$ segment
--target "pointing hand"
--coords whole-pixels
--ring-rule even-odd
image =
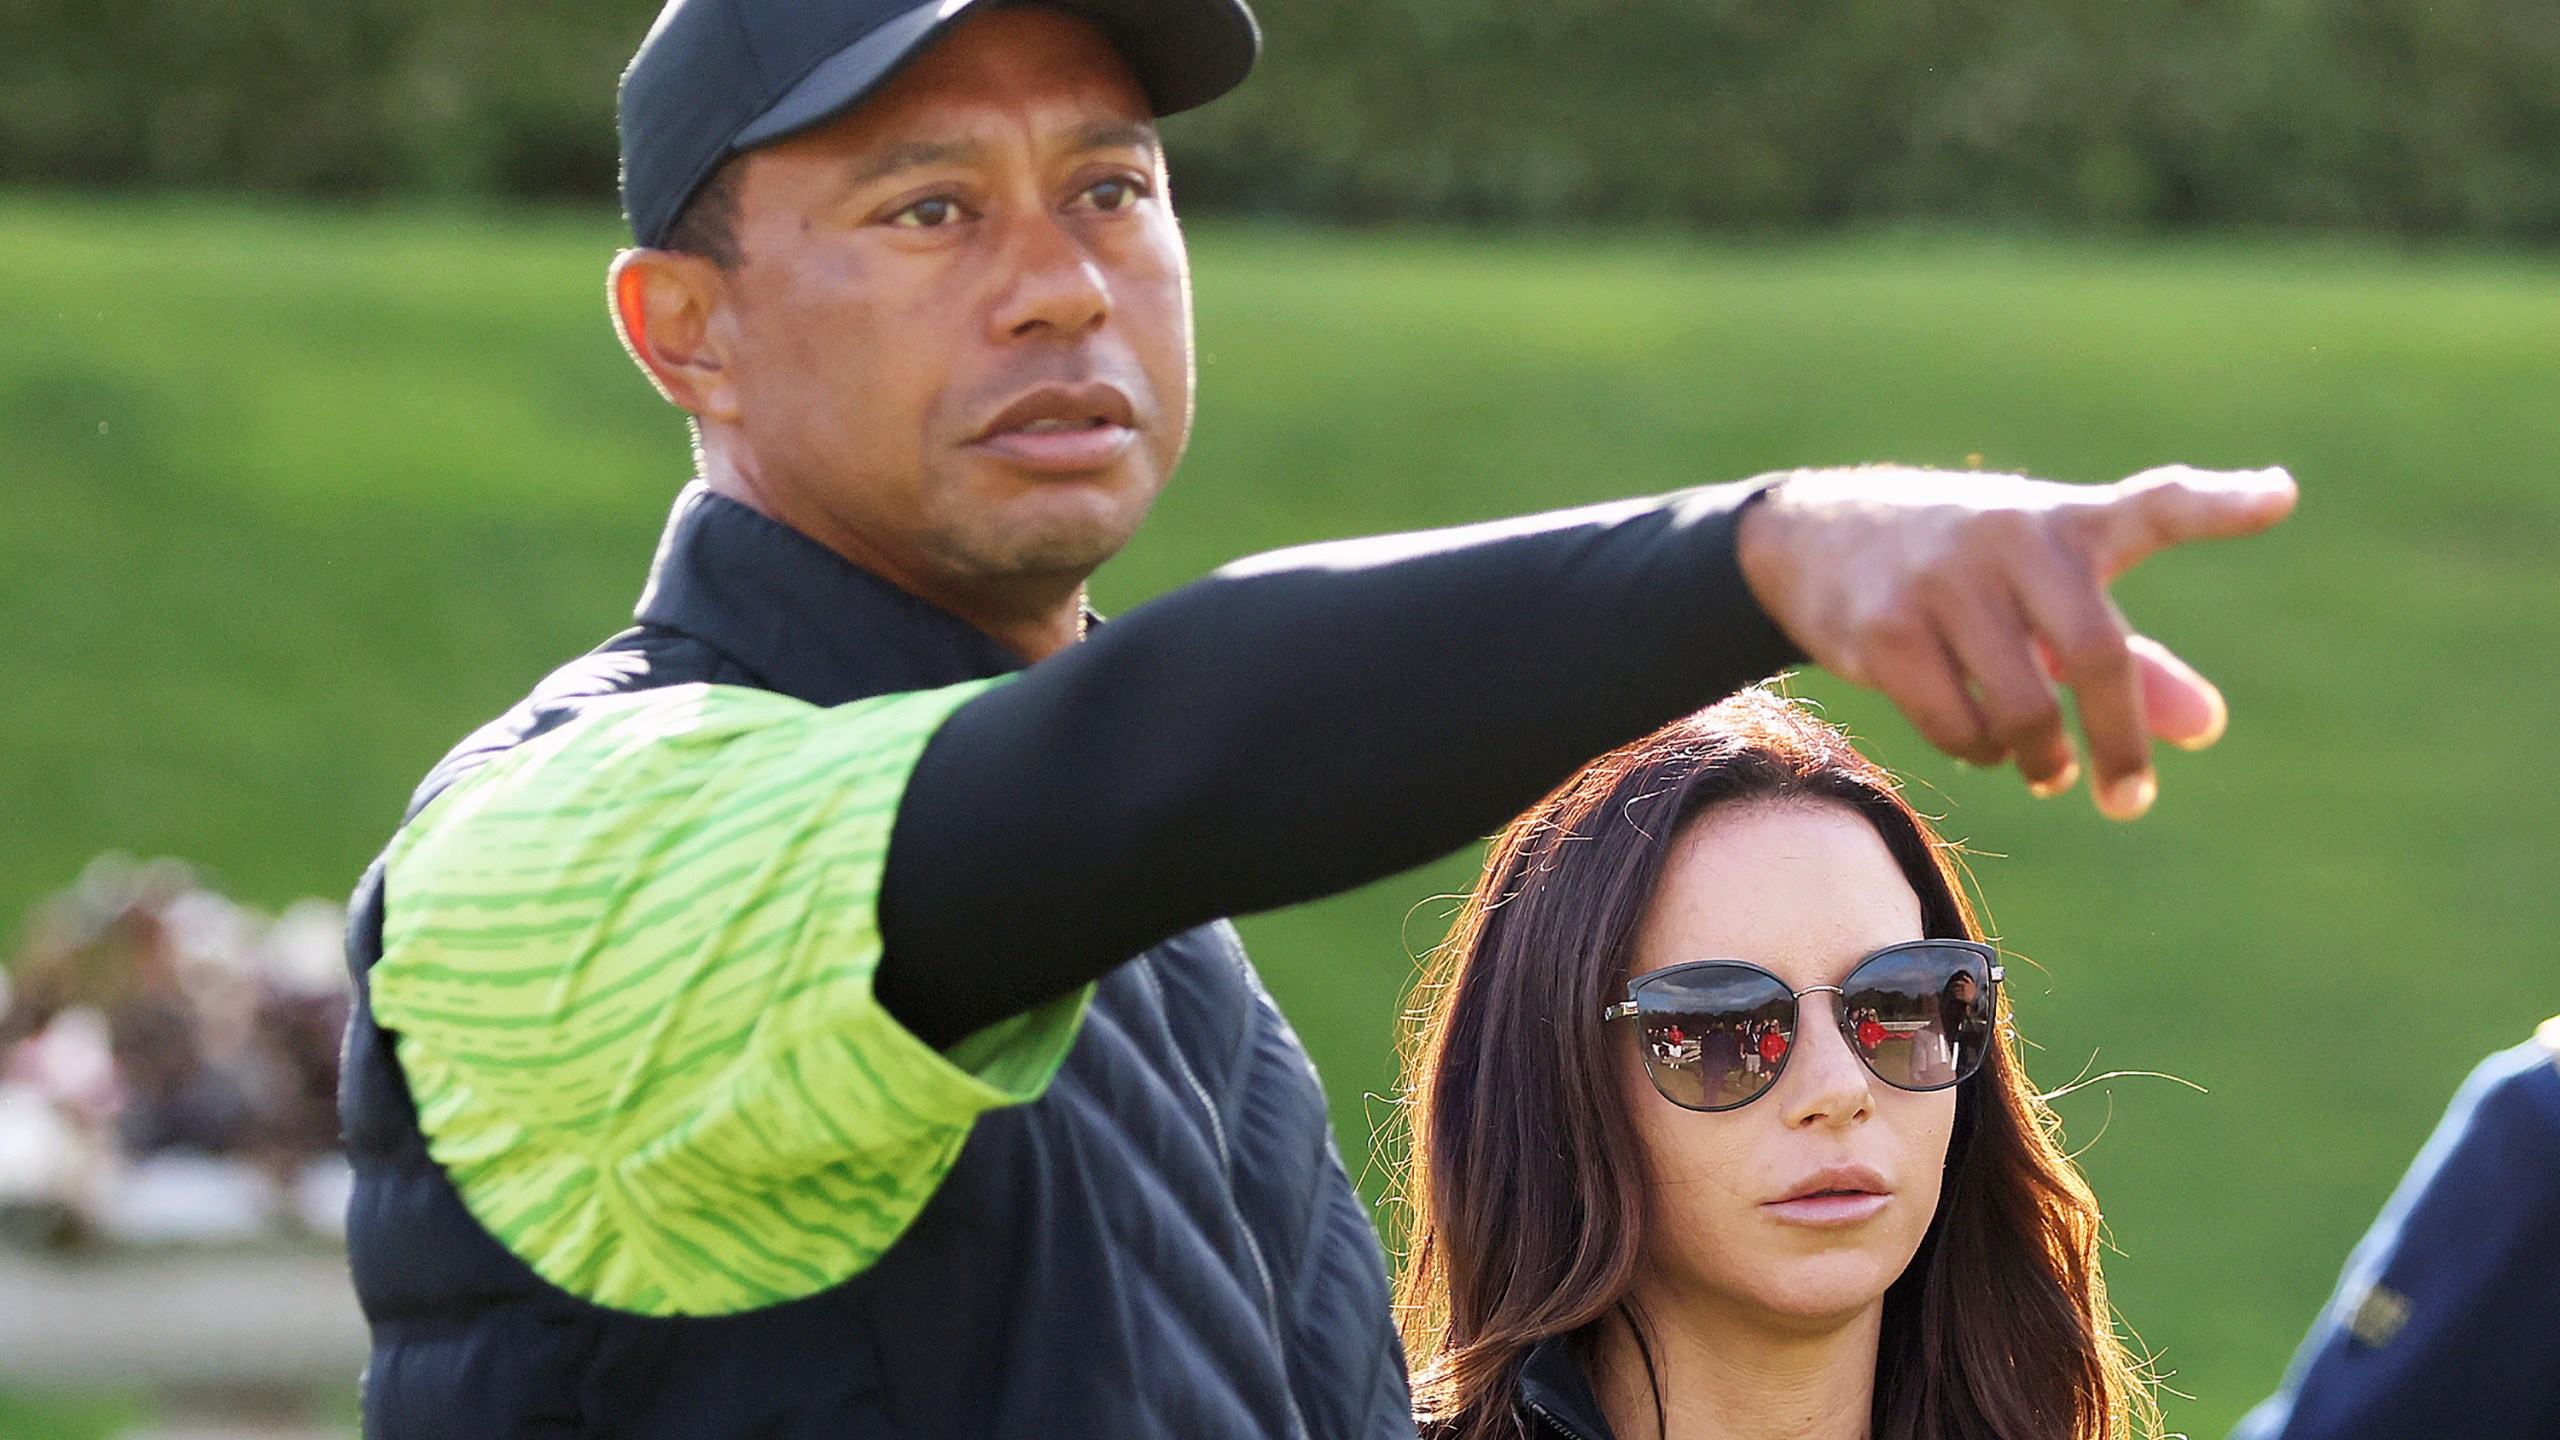
[[[2037,794],[2056,794],[2078,780],[2080,759],[2058,702],[2057,684],[2073,690],[2087,744],[2097,808],[2118,820],[2142,815],[2156,794],[2149,747],[2154,738],[2197,749],[2220,737],[2228,713],[2217,689],[2158,642],[2132,632],[2107,591],[2112,580],[2155,551],[2194,540],[2246,536],[2275,525],[2295,506],[2296,485],[2283,469],[2227,473],[2172,465],[2099,486],[2067,485],[2015,476],[1884,468],[1795,472],[1745,513],[1740,536],[1741,568],[1765,610],[1811,659],[1847,680],[1880,690],[1940,749],[1978,765],[2013,761]]]

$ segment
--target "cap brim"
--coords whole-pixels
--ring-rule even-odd
[[[1159,116],[1194,108],[1227,93],[1246,77],[1259,54],[1259,28],[1243,0],[1036,0],[1096,25],[1122,54]],[[1018,0],[932,0],[894,18],[821,62],[733,138],[728,153],[757,148],[824,122],[861,102],[942,36],[977,11]]]

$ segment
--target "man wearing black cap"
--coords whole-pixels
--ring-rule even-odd
[[[1079,0],[1051,7],[674,0],[624,81],[625,194],[639,247],[615,263],[614,311],[635,358],[696,424],[699,478],[679,500],[632,629],[564,668],[436,767],[357,896],[345,1113],[358,1175],[350,1253],[374,1336],[366,1424],[377,1436],[1380,1436],[1412,1432],[1376,1238],[1335,1154],[1314,1073],[1220,916],[1306,899],[1402,869],[1484,833],[1590,755],[1805,656],[1888,691],[1939,744],[2058,789],[2077,771],[2045,665],[2078,688],[2102,806],[2129,815],[2149,802],[2149,736],[2203,742],[2221,725],[2211,687],[2121,625],[2103,581],[2160,545],[2272,524],[2291,501],[2289,480],[2179,472],[2098,489],[1888,472],[1806,474],[1485,526],[1265,555],[1141,607],[1085,640],[1084,578],[1131,535],[1183,450],[1192,398],[1188,279],[1151,121],[1234,85],[1256,45],[1239,0]]]

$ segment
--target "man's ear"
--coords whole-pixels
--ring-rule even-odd
[[[730,421],[736,417],[736,395],[731,383],[730,328],[722,323],[729,300],[726,275],[708,258],[673,251],[643,248],[620,251],[609,270],[609,301],[616,329],[627,351],[664,397],[700,420]]]

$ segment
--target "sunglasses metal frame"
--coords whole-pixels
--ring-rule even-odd
[[[1996,1024],[1999,988],[2006,975],[1995,948],[1983,942],[1951,938],[1926,938],[1887,945],[1860,958],[1843,977],[1843,983],[1792,989],[1785,980],[1761,965],[1740,959],[1720,958],[1685,961],[1630,978],[1625,999],[1605,1007],[1601,1017],[1604,1023],[1638,1016],[1642,1011],[1635,992],[1646,984],[1669,976],[1712,967],[1745,970],[1765,977],[1789,995],[1797,1010],[1786,1051],[1770,1072],[1768,1083],[1746,1099],[1722,1106],[1701,1107],[1686,1104],[1664,1090],[1649,1057],[1646,1061],[1648,1077],[1667,1102],[1704,1114],[1738,1110],[1773,1091],[1795,1051],[1793,1036],[1801,1033],[1801,1000],[1812,993],[1846,994],[1846,984],[1871,962],[1905,950],[1936,947],[1965,950],[1981,957],[1988,967],[1988,1002]],[[1846,1029],[1844,1012],[1834,1018],[1852,1053],[1879,1082],[1910,1093],[1932,1093],[1958,1085],[1978,1071],[1979,1065],[1940,1085],[1920,1086],[1903,1085],[1879,1072]]]

